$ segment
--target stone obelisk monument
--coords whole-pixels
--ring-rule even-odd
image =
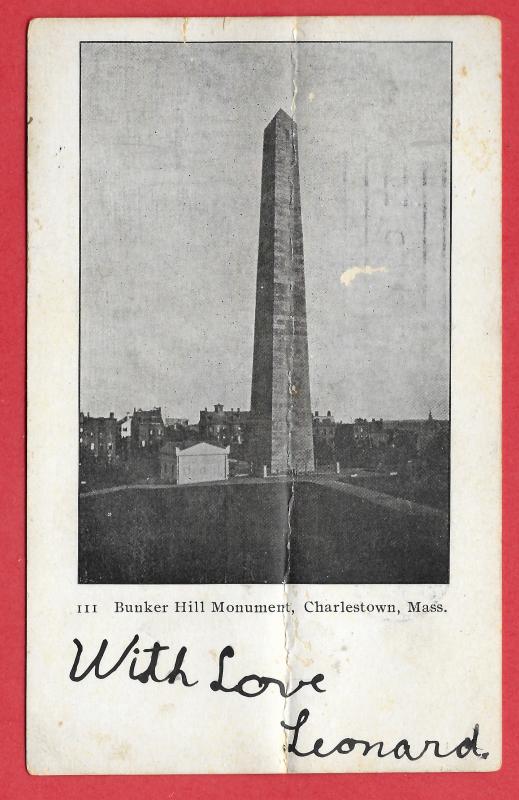
[[[297,135],[296,123],[283,110],[279,110],[265,130],[264,135],[254,345],[250,429],[251,456],[255,475],[314,471],[314,462],[310,392],[303,249]]]

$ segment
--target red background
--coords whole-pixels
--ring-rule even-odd
[[[397,0],[315,1],[187,0],[178,3],[161,0],[38,0],[0,2],[2,42],[0,50],[0,129],[1,133],[0,224],[0,378],[0,496],[3,505],[0,520],[0,547],[2,575],[1,702],[0,760],[1,770],[0,793],[7,798],[91,798],[139,800],[145,795],[154,800],[190,800],[196,798],[242,799],[269,798],[326,800],[349,796],[358,799],[434,798],[451,799],[510,798],[517,792],[519,705],[513,683],[514,667],[518,662],[517,614],[519,569],[514,557],[518,551],[519,490],[517,485],[515,449],[519,434],[518,420],[519,366],[517,351],[519,302],[517,269],[519,196],[517,183],[519,110],[519,16],[514,0],[501,1]],[[127,776],[34,777],[27,774],[24,761],[25,575],[25,208],[26,28],[32,17],[202,16],[295,15],[478,14],[500,17],[503,28],[503,108],[504,240],[503,260],[504,366],[503,505],[504,523],[504,756],[502,769],[495,774],[428,774],[255,776]],[[475,602],[485,603],[484,587]],[[41,692],[46,691],[45,676],[41,675]],[[448,704],[447,696],[437,700]]]

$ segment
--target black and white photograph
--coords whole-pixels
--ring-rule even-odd
[[[448,584],[450,575],[450,439],[452,48],[450,41],[206,42],[82,41],[80,45],[80,220],[78,480],[78,582],[94,584]]]

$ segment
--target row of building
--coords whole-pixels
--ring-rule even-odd
[[[112,411],[108,417],[96,417],[80,412],[79,439],[80,456],[84,459],[92,459],[111,462],[118,458],[124,460],[135,456],[153,453],[159,453],[166,442],[176,442],[180,447],[197,442],[206,441],[222,447],[232,446],[236,450],[246,442],[246,430],[249,413],[238,409],[225,410],[221,404],[215,404],[214,411],[202,410],[198,424],[190,425],[187,418],[163,418],[161,407],[157,407],[150,410],[135,409],[118,420]]]
[[[158,477],[169,482],[185,483],[189,482],[226,479],[229,474],[229,458],[231,451],[235,461],[243,457],[249,413],[238,409],[225,410],[221,404],[216,404],[211,412],[206,408],[200,412],[199,422],[191,426],[185,417],[163,417],[161,406],[147,410],[135,408],[118,420],[112,411],[108,417],[97,417],[81,412],[79,426],[79,458],[81,483],[83,487],[114,480],[147,480]]]
[[[108,465],[160,454],[168,444],[170,453],[176,448],[182,450],[201,442],[228,449],[231,458],[247,460],[249,412],[236,407],[226,411],[222,404],[215,404],[213,409],[201,409],[198,423],[192,424],[184,417],[163,417],[161,406],[149,410],[135,409],[117,420],[113,412],[107,417],[96,417],[81,412],[79,435],[80,461],[83,465],[95,463]],[[324,416],[315,410],[312,421],[316,467],[339,461],[344,464],[361,457],[363,453],[391,448],[405,449],[407,453],[420,455],[438,433],[448,427],[448,422],[434,420],[431,413],[426,420],[390,420],[357,418],[353,423],[337,422],[329,410]]]
[[[401,420],[391,420],[358,418],[352,423],[336,422],[329,410],[326,416],[321,416],[317,410],[313,418],[313,429],[314,445],[318,449],[329,448],[334,452],[343,456],[346,450],[375,449],[406,446],[418,454],[423,453],[432,440],[442,431],[448,430],[449,424],[447,420],[434,420],[430,411],[427,419]]]

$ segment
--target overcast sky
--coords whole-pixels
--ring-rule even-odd
[[[449,244],[450,44],[194,44],[91,44],[82,45],[82,159],[81,408],[99,415],[162,404],[168,415],[198,420],[199,409],[220,402],[226,407],[249,409],[250,401],[263,130],[280,107],[290,113],[293,102],[298,127],[312,407],[347,421],[358,416],[394,418],[447,417],[449,372]],[[298,90],[293,98],[293,76]]]

